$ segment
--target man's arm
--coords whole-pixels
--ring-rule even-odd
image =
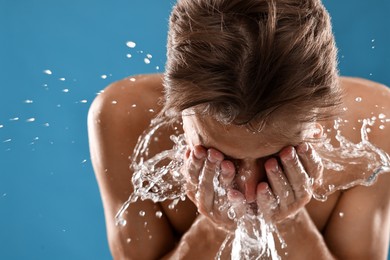
[[[361,186],[356,187],[344,192],[335,208],[324,233],[325,239],[329,247],[339,259],[386,259],[389,243],[390,217],[390,174],[386,173],[379,177],[377,182],[372,186],[367,187]]]
[[[341,259],[385,259],[388,252],[390,224],[390,174],[389,169],[379,176],[375,184],[367,187],[361,186],[357,186],[342,193],[342,194],[328,221],[324,234],[325,239],[330,249]],[[375,122],[369,128],[368,138],[371,143],[390,155],[390,124],[389,120],[390,116],[390,88],[368,80],[352,78],[344,78],[342,81],[347,91],[346,102],[348,107],[346,118],[348,123],[344,123],[341,127],[342,133],[347,133],[356,124],[357,131],[350,132],[353,140],[356,142],[360,141],[360,125],[359,120],[368,118],[371,119],[376,118]],[[363,101],[356,103],[356,97],[361,97]],[[344,173],[353,175],[354,173]]]
[[[152,115],[148,110],[154,107],[148,106],[151,104],[155,106],[157,98],[151,85],[156,84],[158,80],[146,80],[138,77],[136,83],[126,80],[112,85],[96,98],[89,111],[88,126],[92,161],[101,194],[104,210],[109,244],[114,259],[157,259],[173,248],[175,243],[174,231],[165,213],[161,218],[156,217],[156,211],[165,212],[160,204],[155,204],[150,201],[140,201],[132,204],[124,215],[128,225],[121,227],[115,225],[115,216],[122,205],[133,191],[131,183],[132,173],[129,168],[130,162],[129,158],[140,134],[148,127]],[[145,212],[144,216],[140,215],[141,211]],[[147,96],[141,93],[148,92]]]

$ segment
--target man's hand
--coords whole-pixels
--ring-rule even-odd
[[[246,205],[244,195],[239,191],[233,187],[233,181],[236,175],[234,164],[230,161],[224,159],[224,155],[220,152],[213,148],[207,149],[197,144],[193,150],[188,150],[186,156],[186,161],[184,171],[185,176],[187,180],[187,195],[197,206],[199,212],[207,217],[220,227],[230,230],[235,230],[236,226],[235,220],[246,214]]]
[[[312,196],[313,185],[316,185],[322,177],[323,167],[321,160],[317,155],[312,146],[306,143],[302,143],[296,147],[287,147],[282,149],[279,154],[281,165],[275,158],[271,158],[266,161],[264,165],[269,183],[262,182],[257,185],[257,203],[259,212],[267,221],[275,223],[281,222],[286,219],[294,216],[311,200]]]
[[[306,143],[302,143],[296,147],[286,147],[279,152],[280,162],[275,158],[268,159],[264,165],[268,181],[256,183],[257,187],[256,193],[257,207],[257,212],[253,212],[253,208],[247,204],[243,192],[235,188],[234,183],[235,178],[239,178],[238,171],[234,166],[233,162],[224,159],[224,155],[216,149],[207,149],[199,145],[187,151],[183,172],[187,181],[187,196],[198,206],[198,211],[220,227],[233,231],[236,227],[235,221],[247,213],[261,214],[269,223],[277,223],[294,216],[311,200],[313,184],[317,183],[322,178],[323,167],[320,159],[317,155],[312,146]]]

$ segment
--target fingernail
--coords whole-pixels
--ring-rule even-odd
[[[194,156],[198,159],[203,159],[205,155],[204,153],[199,151],[196,149],[194,149],[193,152]]]

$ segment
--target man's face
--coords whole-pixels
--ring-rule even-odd
[[[264,164],[267,159],[273,156],[277,157],[278,152],[284,147],[291,145],[295,146],[304,140],[308,132],[308,124],[298,124],[284,120],[274,129],[266,128],[260,132],[253,132],[249,130],[244,126],[230,125],[221,124],[210,117],[191,115],[183,115],[183,126],[187,143],[191,149],[196,145],[201,145],[207,148],[213,148],[218,150],[224,154],[225,160],[230,160],[236,165],[236,173],[235,182],[239,190],[244,193],[249,202],[254,201],[256,185],[262,181],[266,181],[266,174],[264,168]],[[288,131],[295,134],[294,142],[280,140],[286,140],[286,137],[278,139],[278,135],[271,131]]]

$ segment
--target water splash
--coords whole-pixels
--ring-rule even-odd
[[[379,174],[386,171],[390,171],[390,156],[382,150],[373,145],[369,140],[368,135],[370,127],[376,123],[374,118],[362,120],[362,124],[360,132],[361,140],[359,143],[354,143],[344,137],[339,129],[339,120],[335,121],[334,127],[336,131],[336,139],[339,143],[339,147],[333,147],[328,139],[323,143],[315,145],[315,149],[321,158],[327,171],[319,186],[314,191],[314,198],[321,201],[325,201],[330,194],[337,190],[341,190],[348,189],[354,186],[359,185],[370,186],[375,182]]]
[[[115,217],[117,226],[126,226],[126,220],[122,217],[130,204],[140,200],[151,200],[156,203],[172,199],[170,210],[180,201],[186,199],[186,186],[180,170],[184,163],[183,156],[187,148],[184,135],[169,136],[174,145],[172,149],[163,151],[153,156],[149,155],[149,147],[152,141],[159,140],[154,137],[160,128],[167,125],[163,120],[154,120],[150,128],[141,135],[134,150],[130,167],[133,171],[132,182],[134,191],[120,209]],[[339,120],[335,120],[336,139],[339,143],[339,147],[332,146],[329,138],[320,144],[314,144],[315,149],[321,158],[327,171],[324,177],[317,185],[313,191],[313,198],[323,201],[332,193],[338,190],[347,189],[357,185],[363,185],[368,186],[373,184],[380,173],[390,170],[390,159],[388,154],[373,145],[368,139],[368,129],[375,124],[375,118],[361,120],[361,141],[356,144],[345,138],[339,129]],[[239,219],[231,206],[227,212],[229,218],[237,222],[237,227],[234,233],[227,236],[215,258],[219,259],[226,250],[230,250],[231,259],[260,259],[265,258],[280,259],[275,246],[274,234],[278,239],[282,249],[288,247],[273,224],[267,223],[261,215],[255,215],[249,212]],[[220,189],[218,180],[214,179],[216,193],[224,194],[224,190]],[[383,121],[385,116],[379,114],[379,118]],[[155,217],[161,217],[163,213],[159,212]],[[340,218],[345,215],[340,213]]]
[[[173,200],[178,202],[177,198],[184,200],[186,195],[184,181],[182,176],[179,171],[183,164],[183,157],[186,147],[184,135],[175,136],[173,135],[170,137],[174,144],[173,148],[162,152],[149,159],[149,146],[153,136],[157,130],[165,124],[163,120],[152,122],[152,126],[150,130],[141,135],[134,150],[130,167],[133,171],[132,180],[134,191],[120,209],[116,216],[116,224],[122,226],[127,223],[123,218],[124,213],[131,203],[135,202],[139,199],[144,200],[149,199],[156,203],[167,200]]]

